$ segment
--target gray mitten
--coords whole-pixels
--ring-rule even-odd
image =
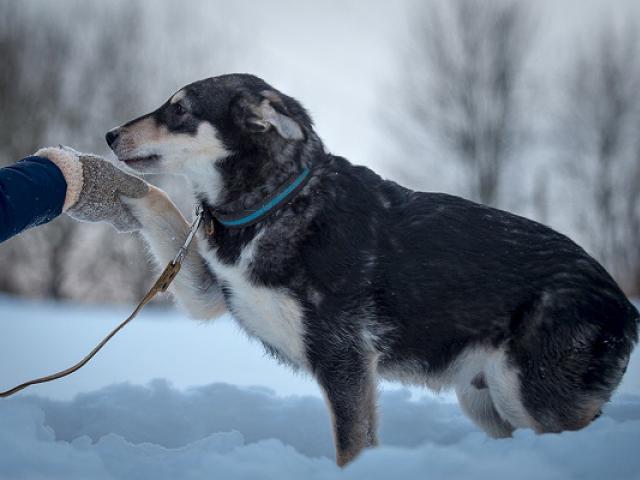
[[[48,158],[60,168],[67,181],[67,195],[65,202],[64,211],[73,218],[81,221],[94,222],[110,222],[119,232],[126,232],[135,231],[141,228],[141,224],[122,201],[122,197],[137,198],[143,197],[150,191],[147,182],[118,168],[107,160],[94,155],[79,153],[67,147],[42,149],[35,154]]]

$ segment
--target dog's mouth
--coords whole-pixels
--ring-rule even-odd
[[[156,154],[143,156],[123,157],[125,158],[118,157],[119,160],[132,167],[136,165],[143,166],[150,163],[150,162],[154,162],[160,159],[160,156]]]

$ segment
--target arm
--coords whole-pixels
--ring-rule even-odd
[[[63,210],[67,188],[67,183],[61,170],[52,162],[46,158],[38,156],[32,156],[24,159],[11,166],[0,169],[0,243],[28,228],[46,223],[57,217]]]

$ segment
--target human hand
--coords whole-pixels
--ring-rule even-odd
[[[120,232],[127,232],[139,230],[142,226],[123,200],[127,198],[141,198],[149,193],[149,184],[143,180],[120,169],[110,162],[96,155],[80,153],[68,147],[61,147],[57,148],[53,147],[41,149],[35,155],[49,159],[59,167],[63,174],[67,183],[67,193],[63,211],[73,218],[81,221],[92,222],[107,222],[111,224]]]

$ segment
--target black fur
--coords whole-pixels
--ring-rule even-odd
[[[359,424],[368,424],[367,444],[373,444],[375,423],[349,398],[373,398],[366,386],[372,382],[368,366],[375,355],[379,371],[403,369],[409,364],[414,372],[429,377],[445,371],[464,350],[472,346],[504,348],[512,365],[520,372],[522,401],[543,432],[584,427],[582,404],[594,398],[605,403],[618,384],[637,338],[638,313],[608,273],[598,263],[567,237],[529,219],[446,194],[415,192],[380,177],[372,171],[325,152],[307,113],[298,103],[251,75],[229,75],[196,82],[186,87],[190,112],[183,125],[171,118],[170,104],[153,114],[172,130],[186,132],[202,120],[214,125],[231,154],[217,163],[224,182],[222,199],[214,206],[201,197],[204,207],[235,211],[257,204],[303,166],[312,168],[312,178],[290,204],[259,224],[243,229],[227,229],[218,223],[210,242],[222,262],[234,265],[243,249],[260,231],[264,232],[250,273],[253,283],[289,291],[302,303],[305,311],[305,342],[310,366],[326,392],[339,425],[336,433],[339,451],[358,450],[350,435]],[[275,131],[257,132],[250,127],[248,102],[257,104],[265,98],[265,90],[278,97],[277,110],[296,121],[305,133],[303,141],[286,141]],[[268,350],[283,359],[275,345],[266,345]],[[235,293],[223,286],[228,298]],[[487,388],[483,378],[477,388]]]

